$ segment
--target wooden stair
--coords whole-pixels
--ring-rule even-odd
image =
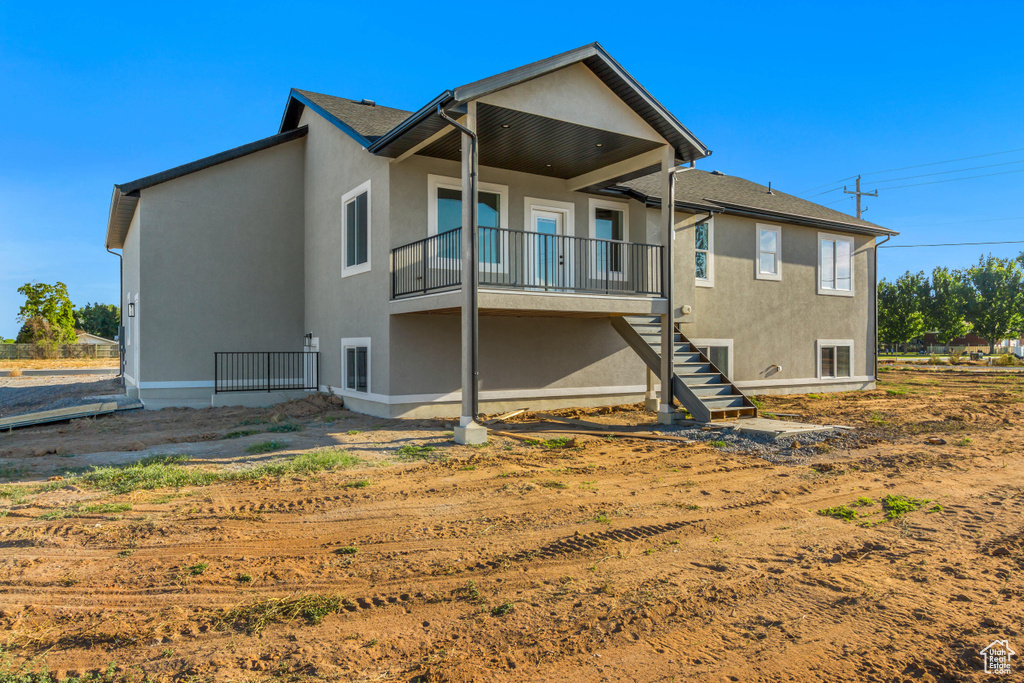
[[[702,422],[757,416],[757,408],[716,366],[683,335],[677,325],[674,330],[673,345],[673,359],[674,371],[672,383],[673,393],[676,399],[697,421]],[[661,374],[661,326],[659,317],[642,316],[638,317],[612,317],[612,326],[655,374]]]

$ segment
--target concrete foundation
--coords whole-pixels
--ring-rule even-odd
[[[455,427],[454,432],[454,439],[456,443],[467,445],[482,445],[487,443],[487,428],[472,421],[466,426]]]

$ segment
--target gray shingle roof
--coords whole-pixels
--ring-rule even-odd
[[[295,90],[340,120],[359,134],[371,142],[391,130],[409,116],[411,112],[377,105],[362,104],[361,102],[310,91]]]
[[[677,175],[675,202],[691,205],[695,208],[760,211],[768,213],[847,225],[873,232],[886,233],[893,232],[888,229],[829,208],[774,189],[770,195],[767,187],[738,177],[692,169]],[[661,201],[661,178],[658,172],[619,184],[635,193]]]

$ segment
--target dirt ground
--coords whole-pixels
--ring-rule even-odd
[[[825,442],[801,446],[802,464],[774,464],[756,455],[720,448],[725,442],[688,443],[588,436],[539,443],[493,435],[486,448],[457,447],[444,420],[397,422],[354,415],[324,397],[265,410],[221,409],[126,413],[0,434],[0,477],[23,483],[0,486],[0,639],[9,655],[0,669],[49,670],[59,677],[98,672],[103,680],[248,681],[987,681],[978,652],[998,637],[1024,647],[1024,378],[1018,375],[888,370],[874,392],[760,398],[764,412],[796,414],[807,421],[855,427]],[[188,471],[237,472],[325,447],[345,450],[359,460],[336,470],[244,478],[164,489],[97,490],[74,476],[75,469],[162,454],[191,455]],[[565,411],[583,419],[643,429],[652,417],[627,406],[620,410]],[[249,456],[269,439],[273,450]]]
[[[101,358],[99,359],[0,359],[0,370],[25,369],[52,369],[75,368],[119,368],[119,358]]]

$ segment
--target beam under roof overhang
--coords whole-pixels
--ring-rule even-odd
[[[623,181],[628,176],[636,177],[650,173],[655,168],[660,166],[667,145],[572,178],[565,180],[567,191],[576,191],[586,188]]]

